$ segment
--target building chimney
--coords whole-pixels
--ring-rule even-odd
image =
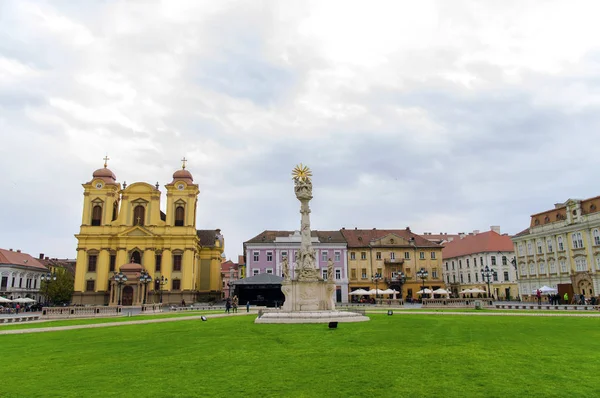
[[[49,257],[47,256],[46,255],[44,259],[46,260],[49,260]]]
[[[459,232],[458,234],[460,239],[463,239],[465,237],[465,233],[463,232]]]
[[[21,250],[19,249],[16,250],[17,253],[21,253]]]
[[[14,250],[11,248],[8,250],[11,252]]]
[[[492,231],[498,233],[496,234],[501,234],[501,230],[500,226],[491,226],[490,229]]]
[[[40,253],[39,255],[39,259],[42,260],[44,259],[44,253]]]
[[[480,230],[473,230],[473,235],[475,235],[479,234]]]

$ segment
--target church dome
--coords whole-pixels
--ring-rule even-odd
[[[99,169],[94,172],[93,175],[94,178],[108,178],[113,180],[114,182],[116,179],[116,177],[114,173],[109,169],[105,167],[100,169]]]
[[[183,181],[189,184],[193,183],[193,179],[192,175],[188,170],[182,169],[181,170],[177,170],[173,175],[173,182],[178,181]]]

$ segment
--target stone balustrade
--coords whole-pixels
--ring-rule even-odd
[[[102,317],[121,316],[126,309],[130,314],[134,309],[135,312],[140,314],[149,313],[157,313],[162,312],[162,307],[158,304],[148,304],[150,305],[134,306],[129,306],[125,307],[121,306],[84,306],[62,307],[44,307],[42,310],[42,316],[45,318],[72,318],[95,317]]]
[[[493,300],[489,299],[478,298],[474,299],[466,298],[441,298],[437,299],[424,299],[422,303],[422,307],[433,308],[476,308],[476,302],[480,302],[482,306],[490,307],[493,306]]]
[[[564,305],[566,304],[558,305],[540,305],[534,304],[527,303],[523,304],[496,304],[495,307],[497,309],[511,309],[534,310],[560,310],[589,311],[600,310],[600,306],[594,305]]]

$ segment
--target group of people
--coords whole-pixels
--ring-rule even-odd
[[[239,301],[237,295],[234,295],[233,298],[229,297],[226,300],[225,312],[228,313],[233,309],[233,313],[237,313]]]

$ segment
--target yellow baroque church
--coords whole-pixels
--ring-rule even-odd
[[[104,168],[95,171],[91,180],[83,185],[84,191],[82,222],[79,234],[75,235],[78,241],[74,292],[72,301],[74,305],[137,305],[157,303],[171,304],[197,301],[201,295],[221,295],[220,267],[224,246],[224,240],[220,230],[196,230],[196,214],[199,189],[190,172],[185,169],[185,158],[182,168],[173,174],[173,180],[166,186],[166,214],[160,207],[161,194],[158,183],[154,186],[143,182],[121,185],[114,174],[107,166],[105,157]]]

